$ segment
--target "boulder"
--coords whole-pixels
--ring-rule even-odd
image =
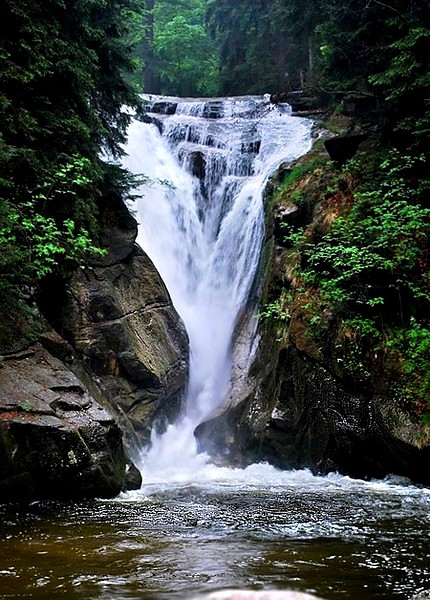
[[[194,176],[201,180],[205,180],[206,170],[206,159],[202,151],[196,150],[189,153],[187,158],[190,170],[193,176]]]
[[[213,100],[205,103],[203,110],[202,117],[208,119],[219,119],[224,117],[224,104],[222,100]]]
[[[35,499],[52,498],[68,499],[73,498],[114,497],[125,487],[126,462],[121,432],[111,415],[96,403],[80,380],[59,360],[54,357],[38,343],[21,352],[4,357],[0,370],[0,501],[30,501]]]
[[[148,112],[154,113],[158,113],[166,115],[171,115],[175,114],[177,107],[178,103],[173,101],[156,100],[158,101],[149,101],[147,107]]]
[[[354,134],[356,135],[338,136],[330,138],[324,141],[324,145],[331,159],[342,164],[353,157],[356,153],[360,144],[368,137],[364,134]]]

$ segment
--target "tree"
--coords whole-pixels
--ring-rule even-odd
[[[221,62],[222,93],[256,93],[288,91],[292,87],[297,88],[301,87],[305,74],[308,81],[313,75],[315,58],[315,32],[321,13],[319,0],[304,3],[297,0],[261,0],[257,2],[232,0],[212,0],[208,6],[207,16],[211,32],[218,44]]]
[[[210,95],[218,93],[218,63],[214,44],[207,32],[204,19],[207,0],[145,0],[145,21],[135,24],[136,37],[139,41],[135,55],[141,60],[143,75],[143,91],[147,93],[161,93],[179,95]]]
[[[2,129],[0,143],[0,243],[8,245],[9,261],[2,261],[0,288],[11,290],[9,283],[17,289],[20,282],[34,285],[38,278],[46,274],[45,269],[33,262],[38,252],[41,260],[43,244],[53,262],[47,260],[51,270],[67,256],[76,258],[74,243],[82,235],[88,239],[87,250],[92,246],[90,239],[98,233],[97,213],[108,180],[111,191],[123,176],[122,171],[101,160],[101,153],[116,157],[120,155],[129,118],[123,110],[123,104],[138,106],[138,98],[123,74],[132,68],[131,55],[127,40],[129,15],[136,7],[133,0],[78,0],[71,2],[52,0],[37,3],[30,0],[2,0],[2,41],[0,51],[0,100]],[[23,257],[27,256],[35,268],[28,269]],[[54,239],[58,250],[53,251]],[[35,253],[35,243],[40,249]]]

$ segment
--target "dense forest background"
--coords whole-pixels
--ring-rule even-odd
[[[430,375],[427,370],[430,352],[428,235],[429,229],[430,43],[430,2],[423,0],[307,0],[1,0],[0,100],[1,114],[0,161],[0,299],[6,313],[24,305],[28,311],[36,302],[40,284],[47,276],[66,277],[73,269],[85,265],[89,253],[102,253],[99,213],[109,197],[128,195],[134,181],[115,161],[121,156],[129,117],[122,106],[145,110],[139,94],[202,95],[278,94],[304,90],[312,106],[348,117],[348,127],[371,133],[374,142],[365,162],[339,166],[321,193],[327,201],[336,197],[338,211],[330,229],[321,230],[311,247],[303,243],[301,231],[292,232],[302,257],[297,276],[302,283],[301,294],[318,289],[314,318],[323,306],[339,315],[351,340],[357,342],[358,361],[366,372],[368,356],[389,356],[403,376],[401,395],[422,418],[429,418]],[[267,312],[275,319],[287,315],[276,297]]]

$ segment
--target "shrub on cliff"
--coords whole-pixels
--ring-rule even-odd
[[[310,170],[301,165],[296,170],[304,176],[289,175],[290,187],[282,187],[275,202],[287,204],[305,198],[313,203],[313,210],[306,212],[308,220],[298,226],[285,226],[287,263],[291,267],[291,256],[295,266],[290,274],[284,271],[284,287],[262,313],[276,322],[278,339],[290,338],[317,359],[329,364],[333,372],[349,382],[395,400],[398,407],[425,421],[430,413],[430,383],[427,366],[430,359],[430,273],[428,240],[430,232],[429,183],[427,173],[428,160],[424,154],[405,153],[394,149],[369,149],[339,169],[327,160],[325,169],[318,160],[318,167]],[[278,335],[280,323],[284,329],[284,337]],[[280,318],[280,307],[288,318]],[[316,164],[311,157],[308,164]]]

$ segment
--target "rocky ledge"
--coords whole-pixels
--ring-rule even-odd
[[[93,400],[77,377],[38,343],[22,352],[7,356],[1,363],[0,376],[0,500],[5,501],[21,501],[44,498],[62,498],[113,497],[125,487],[126,460],[123,448],[121,431],[109,414]]]

